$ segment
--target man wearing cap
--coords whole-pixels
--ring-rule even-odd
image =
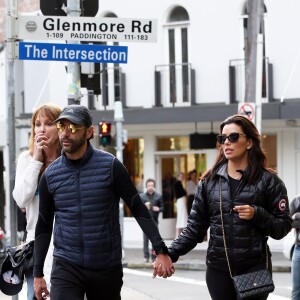
[[[86,293],[87,299],[104,299],[117,300],[121,299],[120,293],[123,282],[121,238],[119,219],[119,199],[122,198],[129,208],[142,229],[151,241],[161,263],[156,265],[155,273],[165,278],[171,276],[174,272],[173,264],[167,254],[167,248],[159,233],[157,228],[147,209],[143,203],[124,165],[110,153],[93,148],[89,141],[94,136],[94,130],[90,113],[88,109],[81,105],[70,105],[64,108],[56,123],[62,148],[62,155],[48,167],[41,177],[39,185],[40,200],[38,221],[36,226],[34,260],[34,283],[35,293],[38,300],[49,295],[43,275],[43,267],[51,236],[53,223],[54,255],[51,279],[51,300],[60,300],[64,299],[83,300]]]

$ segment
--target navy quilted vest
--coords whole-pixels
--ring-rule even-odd
[[[119,220],[119,197],[113,187],[113,166],[114,156],[106,152],[95,149],[89,144],[88,150],[83,158],[78,161],[70,161],[64,154],[45,171],[50,193],[54,196],[55,208],[54,243],[54,256],[62,258],[81,267],[89,269],[100,269],[110,267],[121,263],[121,238]]]

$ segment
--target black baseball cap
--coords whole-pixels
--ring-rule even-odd
[[[0,278],[0,289],[5,295],[14,296],[12,295],[17,295],[22,289],[24,279],[24,275],[22,271],[22,268],[15,268],[13,267],[8,255],[7,255],[3,262],[1,267]]]
[[[76,105],[69,105],[64,108],[60,115],[54,122],[58,122],[63,119],[66,119],[77,125],[82,125],[91,126],[92,124],[92,118],[88,109],[88,108],[82,105],[78,105],[74,104]]]

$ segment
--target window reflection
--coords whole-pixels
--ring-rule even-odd
[[[174,151],[185,150],[189,150],[189,137],[183,136],[179,137],[157,137],[157,150],[160,151],[170,151],[170,150]]]

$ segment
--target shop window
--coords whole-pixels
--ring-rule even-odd
[[[189,138],[185,136],[180,136],[182,137],[157,137],[157,150],[160,151],[172,151],[189,150]]]
[[[277,170],[277,136],[275,135],[267,134],[263,134],[262,137],[262,147],[266,155],[267,159],[268,167],[271,168],[275,170]]]
[[[123,152],[123,162],[129,173],[133,182],[135,183],[138,192],[143,192],[144,183],[143,182],[143,176],[144,172],[143,167],[144,143],[144,140],[141,138],[129,138],[127,144],[125,144]],[[124,217],[131,217],[132,215],[128,207],[124,204]]]

